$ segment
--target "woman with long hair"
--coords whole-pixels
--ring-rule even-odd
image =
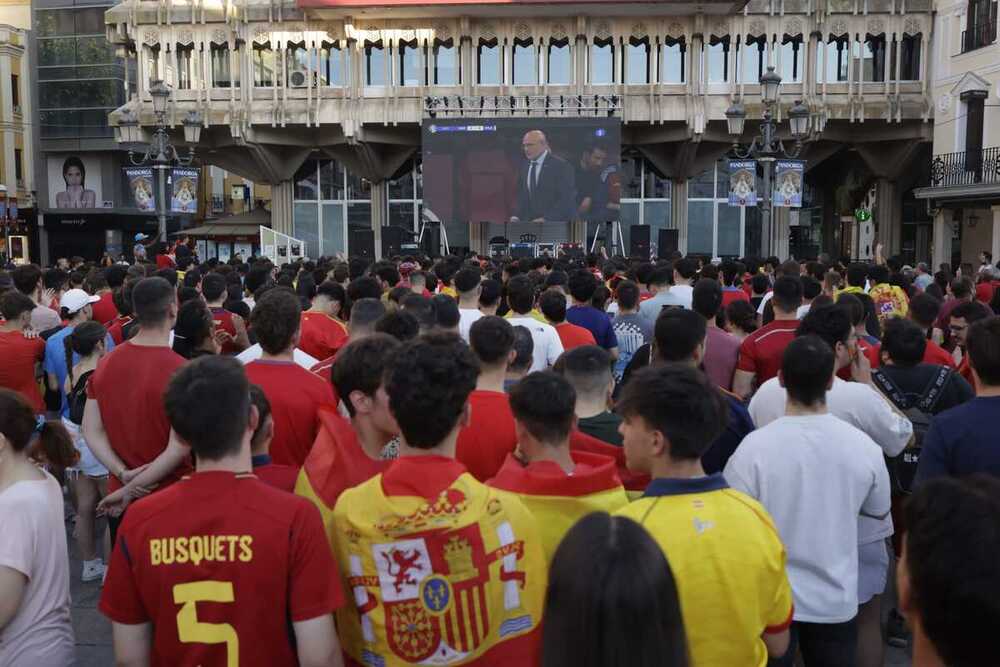
[[[70,610],[69,569],[62,491],[58,482],[38,464],[47,463],[59,467],[74,466],[77,455],[69,436],[61,424],[36,417],[31,406],[18,392],[0,388],[0,543],[0,662],[5,667],[35,667],[41,665],[61,667],[75,663],[75,649]]]
[[[83,436],[81,428],[86,401],[86,386],[99,361],[106,353],[106,332],[103,326],[93,320],[78,325],[64,340],[66,360],[68,372],[64,388],[67,398],[68,414],[63,416],[62,421],[79,455],[79,463],[66,473],[75,498],[77,514],[74,534],[83,564],[81,580],[86,583],[104,577],[110,545],[106,540],[100,549],[96,537],[96,509],[99,502],[107,493],[108,471],[91,452]],[[74,353],[79,360],[74,364]]]
[[[215,337],[214,324],[211,313],[202,299],[195,299],[185,302],[180,306],[174,330],[173,350],[181,356],[187,359],[192,359],[202,356],[220,353],[220,346]]]
[[[739,339],[742,340],[751,334],[758,328],[756,311],[750,302],[742,300],[737,300],[732,302],[727,306],[725,311],[726,317],[726,323],[725,328],[727,332]]]
[[[605,513],[593,513],[580,520],[566,535],[556,551],[551,564],[544,614],[542,667],[687,667],[689,663],[686,635],[676,586],[670,567],[662,550],[642,526],[625,517],[613,517]]]

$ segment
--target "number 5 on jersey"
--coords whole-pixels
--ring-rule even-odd
[[[230,603],[234,602],[234,591],[232,582],[208,580],[196,582],[177,584],[172,588],[174,603],[182,605],[177,615],[177,625],[179,641],[183,643],[199,643],[212,644],[225,643],[227,650],[227,667],[239,667],[239,641],[235,629],[229,624],[199,622],[197,618],[196,602],[209,602]]]

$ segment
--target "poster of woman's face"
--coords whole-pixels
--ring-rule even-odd
[[[91,209],[103,206],[100,163],[98,157],[71,155],[52,156],[48,158],[48,178],[50,197],[50,206],[59,209]]]

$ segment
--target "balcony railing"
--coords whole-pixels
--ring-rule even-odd
[[[1000,147],[991,147],[973,152],[960,152],[937,155],[933,158],[931,168],[931,186],[936,187],[965,186],[980,184],[1000,184]]]
[[[991,2],[983,7],[985,15],[988,11],[988,16],[981,16],[982,20],[962,32],[962,53],[968,52],[994,43],[997,37],[997,2]]]

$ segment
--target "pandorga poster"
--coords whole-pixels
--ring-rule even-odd
[[[152,212],[156,211],[156,202],[154,192],[153,171],[152,167],[125,167],[124,171],[128,185],[135,207],[141,211]]]
[[[195,168],[174,168],[171,172],[171,213],[192,214],[197,213],[198,205],[198,188],[199,170]]]

